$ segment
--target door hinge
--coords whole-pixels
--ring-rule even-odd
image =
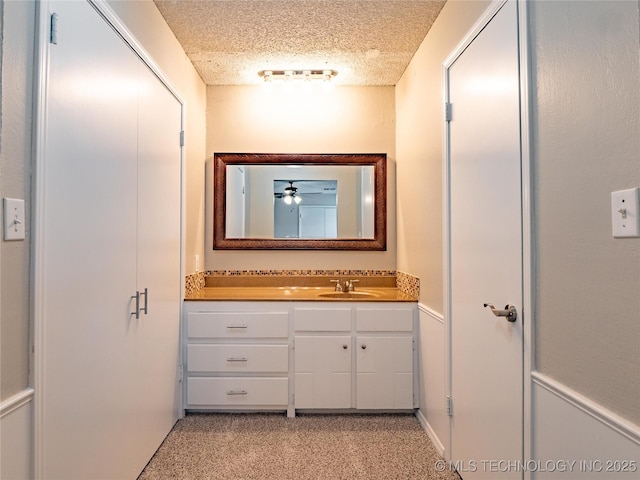
[[[446,103],[445,104],[445,119],[448,123],[449,122],[452,120],[452,104],[448,102]]]
[[[183,381],[184,369],[183,365],[179,365],[178,370],[178,382],[180,383]]]
[[[185,133],[183,129],[181,132],[180,130],[179,142],[181,147],[183,147],[185,143]]]
[[[452,416],[453,414],[453,405],[452,398],[451,396],[447,396],[446,399],[446,411],[448,416]]]
[[[50,43],[56,45],[58,44],[57,37],[58,15],[57,13],[52,13],[50,19]]]
[[[416,338],[412,339],[412,350],[415,351],[415,339]]]

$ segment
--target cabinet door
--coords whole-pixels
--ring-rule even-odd
[[[135,435],[142,451],[150,458],[178,418],[178,382],[179,328],[181,289],[180,267],[181,153],[180,141],[181,119],[181,105],[146,65],[139,62],[138,143],[137,290],[142,292],[147,288],[147,296],[141,303],[147,305],[147,311],[136,321],[136,382],[138,409],[138,426]]]
[[[357,354],[357,409],[413,409],[413,340],[411,336],[392,337],[372,336],[358,336],[356,344]]]
[[[351,408],[351,359],[352,355],[351,336],[295,336],[295,408]]]

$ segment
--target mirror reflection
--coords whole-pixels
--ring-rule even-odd
[[[227,169],[226,199],[227,205],[226,238],[285,238],[289,239],[358,238],[372,239],[374,232],[374,166],[328,165],[281,166],[273,165],[229,165]]]
[[[337,180],[274,180],[274,238],[337,238],[338,234],[337,219]]]

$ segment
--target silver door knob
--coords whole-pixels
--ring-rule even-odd
[[[517,318],[517,311],[515,306],[509,304],[505,305],[504,309],[496,309],[493,304],[488,303],[484,303],[484,308],[489,307],[495,316],[500,317],[506,317],[507,321],[511,322],[515,322]]]

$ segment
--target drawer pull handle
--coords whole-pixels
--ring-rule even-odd
[[[227,392],[227,395],[230,396],[247,395],[247,391],[245,390],[241,390],[235,391],[237,390],[232,390]]]
[[[239,358],[237,358],[232,357],[227,359],[228,362],[247,362],[247,358],[243,357]]]
[[[247,329],[247,325],[227,325],[227,328],[232,329]]]

